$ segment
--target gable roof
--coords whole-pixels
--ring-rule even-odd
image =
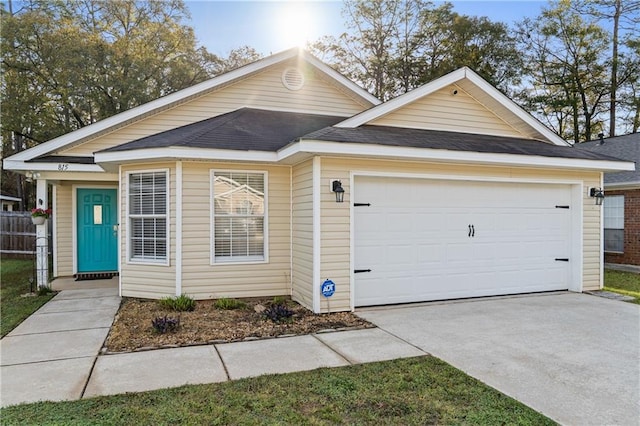
[[[102,153],[172,147],[183,147],[209,149],[216,149],[266,151],[274,152],[296,139],[301,135],[310,132],[332,125],[344,119],[345,117],[274,111],[249,108],[242,108],[235,111],[153,135],[100,151]]]
[[[457,84],[476,99],[482,98],[488,108],[496,112],[510,124],[516,127],[527,128],[534,138],[549,142],[555,145],[566,146],[571,145],[548,128],[468,67],[463,67],[413,90],[338,123],[335,127],[352,128],[359,127],[400,109],[417,100],[453,84]]]
[[[348,79],[301,48],[292,48],[249,64],[190,87],[168,95],[118,114],[46,142],[10,157],[10,161],[28,161],[51,153],[71,145],[83,142],[137,121],[161,111],[167,109],[218,88],[259,72],[274,65],[296,57],[310,64],[347,92],[370,105],[378,105],[381,101]]]
[[[633,161],[636,165],[636,171],[613,172],[604,174],[604,181],[605,187],[613,188],[624,186],[635,186],[640,187],[640,133],[635,133],[626,135],[609,138],[604,139],[604,144],[599,140],[592,141],[576,144],[575,147],[582,151],[606,155],[628,161]]]

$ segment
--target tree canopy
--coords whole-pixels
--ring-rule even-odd
[[[337,37],[326,37],[311,45],[312,52],[364,87],[376,96],[384,100],[394,97],[463,66],[471,67],[486,79],[506,91],[519,80],[519,54],[516,48],[516,39],[509,34],[508,27],[502,23],[493,22],[484,17],[472,17],[456,13],[449,2],[436,7],[430,2],[422,0],[347,0],[344,7],[344,16],[350,31]]]
[[[93,0],[31,0],[20,2],[20,10],[13,10],[12,3],[8,3],[9,9],[0,10],[1,27],[2,77],[0,88],[2,103],[0,122],[2,126],[3,157],[192,85],[261,57],[254,49],[245,46],[231,51],[228,58],[218,57],[197,44],[193,29],[185,23],[189,15],[183,0],[121,0],[117,1]],[[2,186],[4,190],[20,193],[4,175]]]

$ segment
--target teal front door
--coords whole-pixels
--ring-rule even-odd
[[[77,189],[77,235],[78,239],[77,256],[78,273],[111,271],[115,272],[118,270],[117,249],[117,189]]]

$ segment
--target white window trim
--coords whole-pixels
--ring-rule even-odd
[[[171,184],[170,180],[171,176],[169,167],[160,169],[131,170],[126,172],[125,197],[126,232],[126,260],[127,264],[139,265],[170,266],[170,249],[171,245],[170,226],[170,192]],[[167,190],[166,203],[166,233],[167,237],[166,252],[166,259],[162,260],[142,259],[133,259],[131,256],[131,238],[132,231],[131,220],[129,212],[129,199],[130,177],[132,174],[151,173],[157,173],[163,171],[166,175]]]
[[[210,169],[209,182],[210,187],[209,191],[210,199],[210,242],[209,246],[210,250],[210,266],[225,265],[236,265],[259,264],[264,264],[269,263],[269,217],[268,213],[269,209],[268,178],[268,172],[264,170],[225,169]],[[238,257],[238,260],[228,259],[230,260],[216,260],[215,251],[215,215],[214,210],[215,204],[214,195],[214,178],[216,173],[247,173],[262,174],[264,178],[264,208],[263,231],[263,259],[251,259],[247,257]]]
[[[603,246],[603,252],[605,253],[621,255],[625,253],[624,250],[624,239],[625,221],[624,216],[626,199],[624,194],[613,195],[605,196],[602,213],[602,220],[603,226],[602,230]],[[622,197],[622,206],[621,206],[623,214],[623,223],[622,228],[607,228],[604,223],[605,222],[604,218],[604,214],[607,196],[611,199],[613,197]],[[617,251],[619,250],[608,250],[604,249],[605,244],[604,239],[604,235],[606,230],[623,230],[623,250]]]

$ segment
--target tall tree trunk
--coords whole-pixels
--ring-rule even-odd
[[[609,137],[614,137],[616,132],[616,117],[617,97],[618,81],[617,83],[618,65],[618,49],[619,39],[618,35],[619,29],[619,22],[622,8],[621,4],[621,0],[615,0],[615,11],[613,17],[614,22],[613,29],[612,52],[611,82],[610,89],[610,102],[609,133]]]

